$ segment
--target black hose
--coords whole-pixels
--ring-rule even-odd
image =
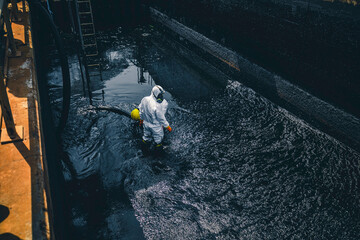
[[[33,6],[37,8],[42,16],[46,19],[51,29],[59,55],[62,72],[63,84],[63,105],[59,122],[56,128],[57,136],[59,137],[63,130],[66,124],[68,117],[70,105],[71,86],[70,81],[70,74],[69,69],[68,60],[65,54],[65,50],[59,33],[55,24],[50,14],[40,2],[41,1],[37,0],[33,2]]]
[[[103,106],[105,107],[97,107],[89,109],[90,110],[103,110],[116,113],[127,117],[130,118],[131,118],[131,114],[128,112],[124,110],[117,108],[113,107],[109,107]]]

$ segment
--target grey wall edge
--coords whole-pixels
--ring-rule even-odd
[[[360,152],[360,119],[340,109],[335,107],[324,101],[310,94],[299,87],[293,84],[257,65],[252,63],[235,52],[213,41],[201,34],[182,24],[153,8],[149,7],[150,15],[153,20],[161,24],[173,32],[174,32],[194,45],[204,51],[227,64],[232,68],[244,75],[250,76],[258,82],[266,86],[267,90],[271,92],[267,98],[272,101],[276,100],[277,104],[281,100],[286,106],[290,105],[296,109],[296,113],[300,112],[310,118],[305,119],[311,121],[316,120],[315,127],[320,127],[321,130],[334,137],[342,142]],[[254,90],[257,91],[256,87]]]

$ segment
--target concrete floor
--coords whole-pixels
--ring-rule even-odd
[[[45,186],[43,159],[43,154],[41,146],[41,132],[39,120],[39,115],[38,96],[33,56],[28,8],[23,12],[22,2],[17,4],[20,11],[19,16],[22,20],[16,23],[12,23],[12,27],[16,44],[22,55],[16,58],[9,58],[9,63],[7,85],[7,92],[15,123],[15,126],[24,126],[24,140],[19,142],[4,144],[0,145],[0,239],[50,239],[51,234],[48,213]],[[3,120],[2,122],[2,130],[5,126]]]

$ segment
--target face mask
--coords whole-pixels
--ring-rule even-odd
[[[162,103],[164,99],[163,96],[163,94],[161,93],[156,97],[156,100],[158,103]]]

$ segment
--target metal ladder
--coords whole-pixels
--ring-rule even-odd
[[[78,13],[79,31],[81,43],[86,60],[86,64],[88,69],[97,69],[99,74],[92,74],[89,76],[100,76],[102,81],[102,72],[101,65],[98,59],[98,49],[95,30],[92,9],[90,0],[80,0],[76,1]]]

